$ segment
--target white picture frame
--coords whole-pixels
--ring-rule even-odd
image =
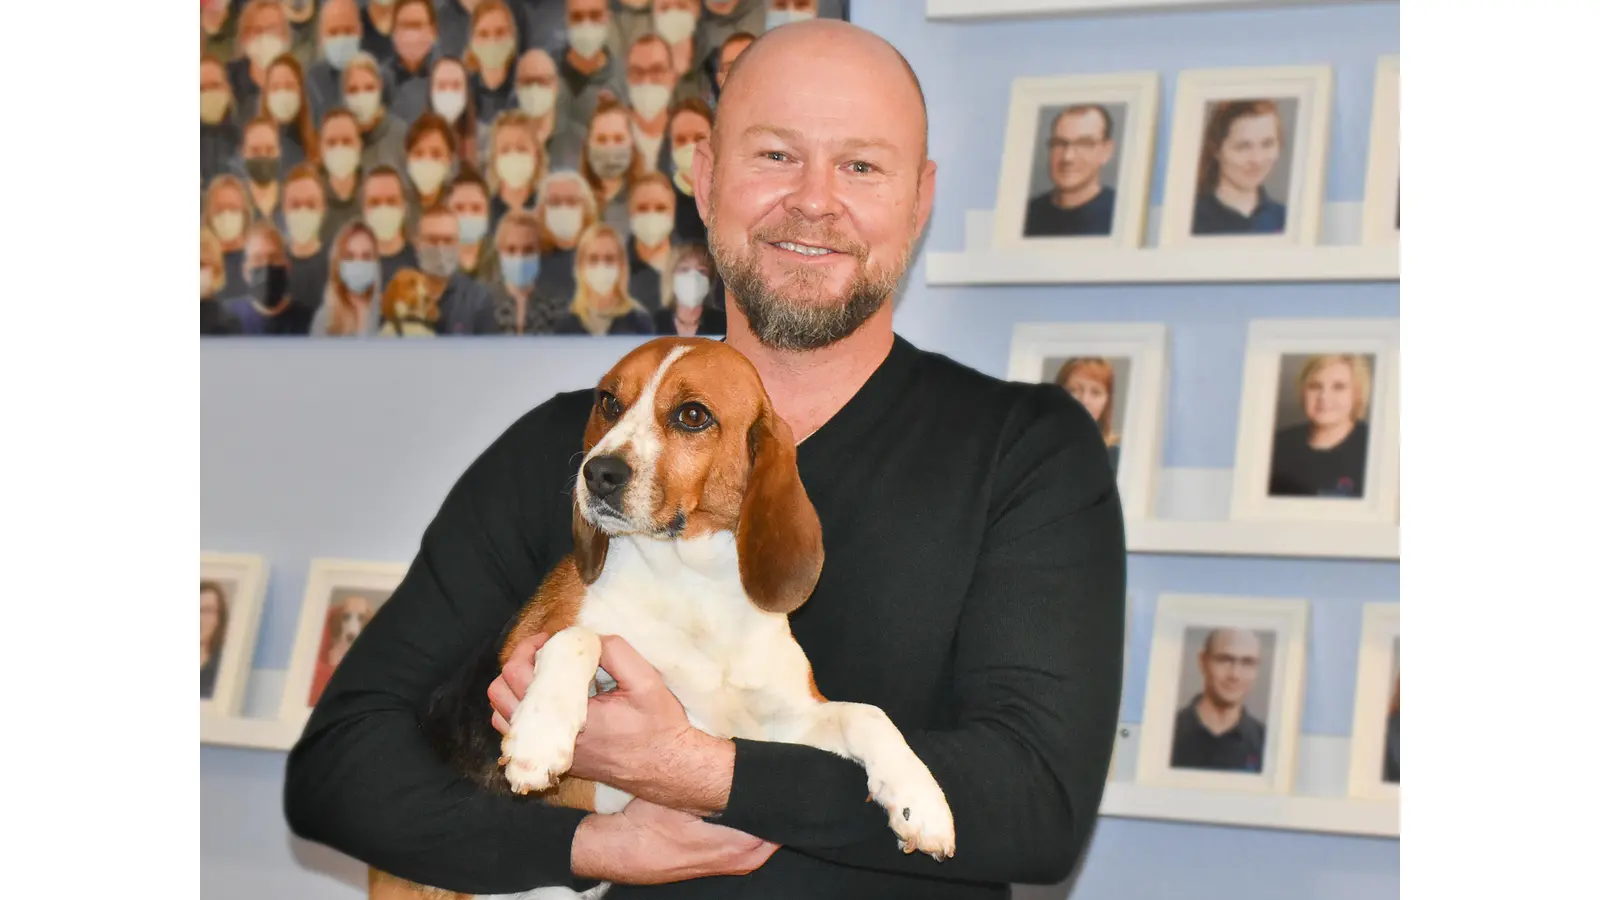
[[[1163,594],[1158,597],[1141,722],[1136,781],[1151,786],[1287,795],[1293,791],[1304,693],[1309,602],[1296,598]],[[1246,653],[1254,659],[1254,677],[1244,691],[1241,718],[1247,713],[1257,725],[1240,725],[1223,733],[1235,736],[1211,746],[1193,736],[1207,733],[1186,710],[1207,688],[1199,656],[1210,631],[1222,629],[1216,649],[1223,657]],[[1225,703],[1239,703],[1241,683],[1231,682],[1235,696],[1228,698],[1230,687],[1217,688]],[[1175,765],[1175,738],[1183,742],[1184,761]],[[1180,736],[1178,721],[1181,713],[1187,723]]]
[[[1313,521],[1396,525],[1399,506],[1399,321],[1391,318],[1257,320],[1250,322],[1237,435],[1230,515],[1233,520]],[[1328,478],[1337,471],[1337,457],[1300,451],[1312,445],[1310,406],[1295,393],[1298,376],[1317,357],[1344,354],[1354,358],[1333,374],[1332,389],[1361,379],[1355,368],[1365,366],[1371,378],[1365,405],[1357,397],[1350,412],[1359,419],[1347,441],[1360,441],[1365,430],[1365,446],[1350,444],[1346,455],[1360,458],[1328,484]]]
[[[363,597],[371,614],[375,614],[398,586],[409,569],[409,563],[331,558],[315,558],[311,561],[278,716],[281,725],[297,734],[302,731],[312,709],[311,694],[314,685],[320,689],[333,666],[325,669],[318,663],[325,650],[323,637],[330,632],[330,610],[335,602],[350,597]]]
[[[1398,746],[1399,736],[1400,623],[1399,603],[1375,602],[1363,605],[1362,628],[1350,746],[1347,795],[1353,799],[1374,800],[1398,800],[1400,792],[1398,751],[1395,755],[1395,781],[1386,780],[1387,744],[1392,735]],[[1390,707],[1392,702],[1394,706],[1392,734]]]
[[[1143,245],[1152,179],[1156,129],[1160,114],[1160,74],[1152,70],[1095,74],[1025,77],[1013,79],[993,224],[992,246],[997,249],[1025,249],[1056,253],[1135,249]],[[1032,208],[1050,209],[1051,171],[1050,129],[1065,108],[1098,104],[1100,110],[1083,110],[1060,119],[1061,128],[1073,130],[1076,141],[1100,142],[1097,147],[1065,157],[1080,161],[1082,153],[1100,154],[1104,161],[1092,177],[1080,167],[1071,177],[1103,185],[1091,204],[1103,203],[1110,211],[1109,230],[1102,232],[1096,227],[1080,234],[1062,233],[1059,229],[1079,227],[1083,219],[1035,219]],[[1094,129],[1108,116],[1110,139],[1102,141]]]
[[[1168,332],[1164,322],[1027,322],[1014,325],[1008,370],[1008,380],[1053,384],[1064,363],[1075,358],[1100,358],[1109,364],[1113,377],[1110,403],[1104,410],[1117,443],[1112,448],[1115,473],[1125,520],[1143,520],[1151,517],[1162,457],[1168,377]]]
[[[1400,71],[1398,54],[1380,57],[1376,68],[1363,209],[1363,244],[1380,246],[1398,243],[1400,235],[1399,167],[1400,159]]]
[[[1249,247],[1313,247],[1319,244],[1330,130],[1333,71],[1330,65],[1188,69],[1178,74],[1163,194],[1159,242],[1162,247],[1237,249]],[[1212,105],[1247,100],[1269,101],[1280,123],[1276,161],[1262,173],[1240,170],[1249,177],[1259,177],[1264,194],[1282,207],[1281,222],[1274,231],[1250,232],[1231,231],[1236,210],[1217,202],[1200,203],[1200,161],[1211,114],[1226,114],[1226,108]],[[1262,115],[1243,115],[1234,120],[1246,128],[1267,118]],[[1197,211],[1203,211],[1202,233],[1196,235]],[[1258,217],[1259,223],[1278,223],[1278,215]]]
[[[215,646],[214,678],[210,678],[203,663],[200,708],[202,720],[234,717],[242,712],[253,664],[255,647],[267,586],[268,566],[264,557],[252,554],[202,552],[200,558],[200,577],[203,608],[214,600],[218,600],[224,621],[219,623],[214,633],[220,635],[220,643]],[[210,684],[209,698],[206,691],[208,680]],[[213,596],[220,590],[220,597]]]

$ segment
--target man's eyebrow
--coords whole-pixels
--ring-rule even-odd
[[[803,134],[795,129],[771,124],[759,123],[745,129],[742,135],[746,138],[769,135],[790,143],[803,143]],[[894,150],[895,144],[880,138],[847,138],[836,143],[839,149],[849,151],[871,149]]]

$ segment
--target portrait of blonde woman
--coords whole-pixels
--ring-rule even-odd
[[[227,631],[229,606],[224,588],[218,581],[202,580],[200,584],[200,695],[202,700],[210,699],[214,692]]]
[[[722,335],[726,333],[726,313],[719,305],[711,305],[714,268],[708,247],[701,243],[685,243],[672,247],[666,265],[660,276],[660,291],[661,307],[654,314],[655,330],[658,335],[701,336]]]
[[[1066,360],[1056,372],[1054,381],[1083,405],[1096,422],[1105,441],[1112,470],[1117,471],[1121,447],[1119,429],[1115,426],[1118,413],[1116,387],[1117,379],[1112,360],[1100,357],[1074,357]]]
[[[201,335],[227,335],[240,333],[241,327],[217,296],[224,286],[225,270],[221,241],[209,230],[202,226],[200,233],[200,329]]]
[[[1196,195],[1191,229],[1194,235],[1245,235],[1282,234],[1286,226],[1286,197],[1290,166],[1283,164],[1285,135],[1292,132],[1292,123],[1286,123],[1285,109],[1294,109],[1293,101],[1253,99],[1214,102],[1209,110],[1201,144]]]
[[[650,312],[630,294],[626,278],[627,256],[622,239],[616,230],[602,222],[592,226],[580,237],[576,250],[574,277],[576,288],[568,313],[556,323],[554,330],[556,334],[623,335],[647,335],[656,332]]]
[[[1285,383],[1280,384],[1277,425],[1273,440],[1268,493],[1276,497],[1326,497],[1359,499],[1364,497],[1369,446],[1369,409],[1373,379],[1371,357],[1355,353],[1305,356],[1286,355],[1281,363]]]
[[[635,178],[652,167],[638,153],[627,107],[615,98],[603,95],[596,106],[579,159],[579,170],[595,196],[601,219],[625,237],[629,232],[628,194]]]
[[[380,268],[377,239],[370,227],[360,220],[353,220],[345,225],[335,238],[329,254],[327,284],[310,327],[310,335],[317,337],[371,335],[376,331],[379,317],[376,305],[380,290]]]

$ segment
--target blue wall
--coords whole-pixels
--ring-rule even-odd
[[[314,555],[409,561],[423,527],[462,467],[516,416],[554,390],[588,384],[632,343],[624,339],[478,339],[400,344],[209,342],[202,347],[202,542],[206,550],[263,553],[273,566],[255,664],[268,670],[286,666],[308,563]],[[1361,200],[1374,64],[1378,56],[1399,51],[1399,6],[1388,2],[1249,12],[1230,11],[996,23],[928,22],[920,0],[854,0],[855,20],[896,43],[921,76],[930,105],[931,152],[941,165],[938,200],[924,251],[960,251],[965,210],[993,208],[1010,79],[1017,76],[1154,68],[1164,72],[1163,106],[1170,106],[1176,72],[1184,67],[1330,63],[1336,68],[1327,200]],[[1161,320],[1171,328],[1169,412],[1163,456],[1166,466],[1228,467],[1232,460],[1246,324],[1253,317],[1397,316],[1397,285],[1220,285],[927,288],[919,260],[897,315],[904,336],[983,370],[1004,376],[1012,324],[1022,321]],[[1073,900],[1146,897],[1376,900],[1399,895],[1399,847],[1391,841],[1104,818],[1070,894]],[[1362,602],[1399,600],[1399,565],[1387,563],[1140,556],[1129,564],[1135,623],[1125,719],[1138,721],[1155,597],[1165,590],[1303,596],[1313,600],[1304,731],[1349,735]],[[365,895],[363,869],[349,860],[290,838],[280,815],[282,752],[202,747],[202,897],[345,899]],[[1152,202],[1160,204],[1169,108],[1160,127]],[[1021,889],[1019,897],[1061,899],[1068,887]]]

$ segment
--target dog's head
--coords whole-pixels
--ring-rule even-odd
[[[786,423],[776,415],[755,368],[741,353],[718,341],[701,338],[661,338],[645,343],[622,358],[598,383],[584,441],[585,453],[576,482],[573,529],[580,575],[591,584],[600,573],[611,536],[630,535],[659,540],[687,539],[725,530],[735,535],[742,583],[751,600],[765,610],[789,613],[808,599],[820,575],[823,559],[820,521],[801,482],[796,463],[795,439]]]
[[[382,320],[391,324],[397,331],[406,326],[422,325],[429,329],[435,328],[438,318],[438,305],[425,275],[412,267],[399,269],[385,286],[381,303]]]

